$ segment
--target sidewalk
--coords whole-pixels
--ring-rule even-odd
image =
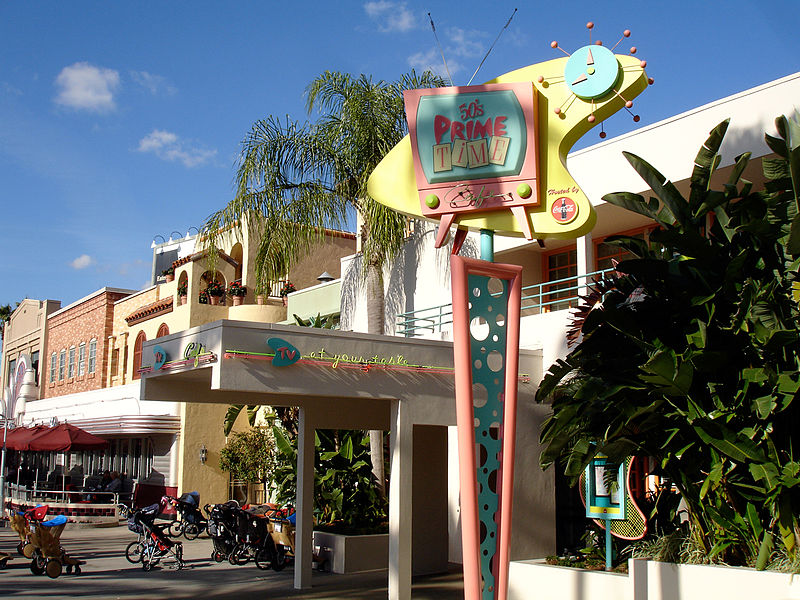
[[[297,590],[293,589],[293,570],[291,566],[280,572],[260,570],[251,563],[244,566],[232,566],[226,562],[216,563],[210,559],[212,544],[206,536],[192,541],[182,540],[187,568],[179,571],[159,567],[146,573],[139,564],[130,564],[124,557],[125,546],[136,538],[126,527],[93,528],[68,525],[61,538],[62,545],[69,554],[86,561],[80,576],[62,574],[58,579],[33,575],[29,568],[30,561],[16,553],[18,538],[10,528],[0,528],[0,551],[13,555],[6,569],[0,571],[0,598],[24,599],[73,597],[103,599],[121,598],[150,600],[192,598],[196,600],[235,598],[269,598],[383,600],[387,598],[387,571],[380,571],[351,575],[313,572],[311,590]],[[447,574],[414,578],[412,596],[414,600],[452,600],[464,598],[461,573],[455,569]]]

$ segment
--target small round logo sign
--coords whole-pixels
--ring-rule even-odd
[[[576,202],[572,199],[568,197],[561,197],[556,199],[552,206],[551,213],[556,222],[560,224],[567,224],[574,220],[578,214],[578,207]]]

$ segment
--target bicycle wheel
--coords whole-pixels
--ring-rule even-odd
[[[173,521],[167,529],[167,532],[170,537],[178,537],[182,534],[184,529],[184,525],[185,525],[183,521]]]
[[[138,541],[131,542],[126,548],[125,553],[126,559],[131,563],[139,563],[142,559],[142,543]]]
[[[183,529],[183,534],[186,539],[190,541],[196,539],[200,533],[200,529],[197,524],[191,523],[187,523]]]

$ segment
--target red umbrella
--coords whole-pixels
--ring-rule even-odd
[[[63,423],[39,433],[28,439],[23,449],[35,451],[57,451],[84,450],[105,449],[110,443],[106,440],[68,423]]]
[[[32,427],[17,427],[8,431],[6,439],[6,447],[11,450],[21,450],[26,449],[27,444],[31,438],[51,428],[45,425],[37,425]]]

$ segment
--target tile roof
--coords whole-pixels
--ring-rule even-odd
[[[125,320],[129,326],[155,317],[159,315],[171,312],[173,309],[173,297],[171,296],[155,302],[141,307],[125,318]]]

